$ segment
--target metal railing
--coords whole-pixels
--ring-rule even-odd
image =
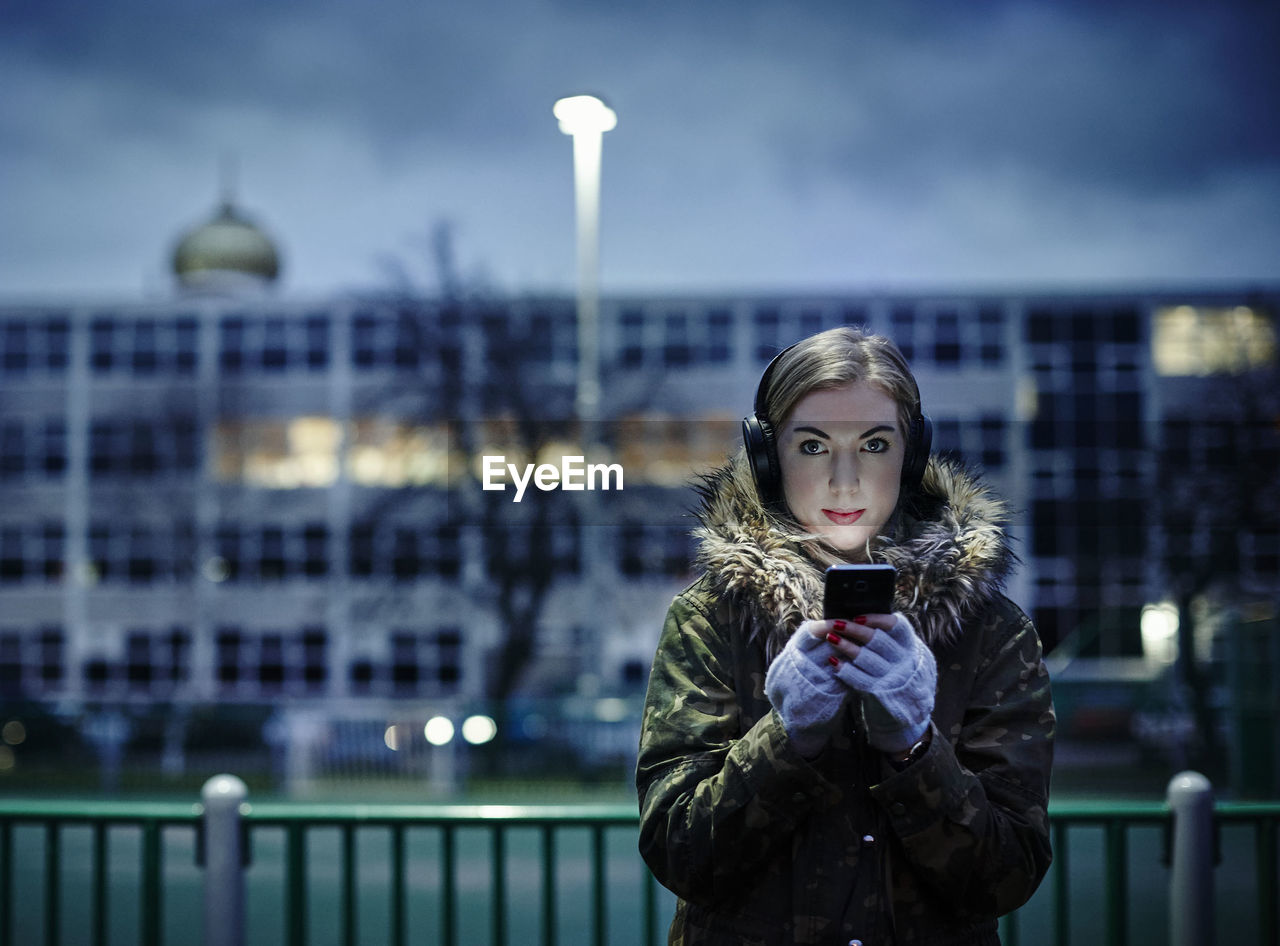
[[[379,942],[492,943],[526,942],[655,943],[663,941],[673,899],[644,868],[635,849],[637,818],[634,806],[476,806],[247,803],[235,778],[217,787],[212,779],[201,804],[0,800],[0,946],[191,942],[203,908],[206,946],[260,942],[297,944]],[[1030,904],[1000,922],[1004,942],[1104,943],[1212,941],[1214,889],[1214,870],[1194,870],[1195,864],[1211,863],[1225,831],[1231,834],[1231,869],[1252,891],[1232,890],[1232,917],[1253,935],[1232,942],[1277,944],[1277,836],[1280,802],[1207,804],[1208,794],[1191,792],[1182,802],[1105,803],[1057,803],[1050,810],[1056,863]],[[1202,911],[1187,921],[1167,913],[1168,936],[1151,926],[1148,913],[1189,900]],[[1158,871],[1163,850],[1172,862],[1168,880]],[[1179,876],[1179,857],[1194,869]]]

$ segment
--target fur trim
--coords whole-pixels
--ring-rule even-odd
[[[872,541],[871,560],[896,566],[895,610],[904,612],[930,647],[956,639],[968,617],[998,595],[1017,561],[1005,532],[1006,507],[975,476],[953,462],[932,457],[911,512],[899,511],[888,531],[894,533]],[[728,596],[743,609],[745,626],[751,635],[763,635],[770,661],[803,620],[821,617],[825,566],[839,559],[817,540],[799,530],[796,522],[761,506],[746,458],[741,452],[728,465],[704,477],[699,490],[702,500],[693,534],[699,545],[697,561],[714,593]]]

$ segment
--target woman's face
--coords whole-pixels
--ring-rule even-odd
[[[776,431],[784,498],[792,513],[804,527],[841,552],[855,552],[880,533],[897,504],[906,445],[906,432],[901,430],[897,405],[889,395],[869,382],[857,381],[832,389],[814,391],[799,400],[783,425]]]

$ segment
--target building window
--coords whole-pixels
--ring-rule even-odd
[[[179,520],[168,526],[123,525],[116,523],[90,522],[87,535],[88,552],[94,580],[100,582],[124,582],[143,584],[165,581],[186,581],[192,576],[195,550],[193,523],[189,520]]]
[[[644,315],[642,311],[633,309],[623,310],[620,318],[621,334],[621,343],[620,360],[624,367],[637,367],[643,364],[645,348],[644,333]]]
[[[20,376],[33,372],[62,373],[68,364],[69,322],[65,317],[54,317],[39,315],[31,319],[13,318],[0,323],[0,374]]]
[[[351,345],[353,365],[359,369],[367,369],[376,366],[378,360],[377,355],[377,322],[372,315],[365,313],[355,315],[352,324],[352,332]]]
[[[231,523],[222,523],[215,531],[216,559],[209,572],[220,581],[273,583],[297,578],[320,579],[329,575],[329,534],[327,526],[321,522],[305,522],[291,527],[269,523],[257,528],[243,528]]]
[[[279,372],[288,367],[290,354],[285,321],[281,318],[267,318],[261,324],[262,339],[260,350],[260,363],[263,370],[269,372]]]
[[[167,633],[157,635],[146,631],[135,631],[130,633],[127,640],[125,675],[129,688],[148,692],[169,691],[189,679],[190,645],[190,632],[182,628],[175,628]]]
[[[12,629],[0,630],[0,693],[6,696],[37,695],[58,691],[64,680],[65,635],[61,627],[49,626],[34,632]]]
[[[28,462],[26,456],[25,431],[22,423],[10,421],[0,426],[0,476],[6,479],[17,479],[25,474]]]
[[[330,321],[327,316],[319,315],[308,316],[305,323],[305,362],[308,369],[317,371],[326,369],[329,363],[330,341]]]
[[[1164,376],[1205,376],[1223,374],[1239,374],[1274,364],[1276,359],[1276,330],[1273,321],[1263,313],[1246,306],[1226,307],[1201,307],[1184,305],[1158,309],[1155,314],[1152,353],[1157,373]]]
[[[730,362],[732,357],[732,317],[730,311],[723,309],[711,310],[707,317],[707,361],[713,364],[724,364]]]
[[[665,328],[664,335],[663,358],[665,366],[677,368],[688,366],[693,360],[689,334],[688,316],[682,312],[667,313],[664,322]]]
[[[463,679],[461,659],[461,632],[456,628],[448,627],[433,631],[397,629],[388,636],[385,660],[370,654],[354,659],[349,666],[349,678],[352,691],[359,696],[371,694],[400,696],[445,695],[456,692]]]
[[[998,416],[983,416],[979,422],[979,428],[981,448],[981,464],[988,470],[997,470],[1004,466],[1006,461],[1005,434],[1006,425],[1004,419]]]
[[[1004,332],[1004,315],[1002,309],[995,307],[981,307],[978,314],[979,355],[981,363],[985,366],[995,366],[1002,363],[1004,356],[1003,336]]]
[[[114,323],[107,318],[99,318],[92,322],[90,328],[90,366],[96,372],[108,372],[114,367]]]
[[[16,419],[0,423],[0,480],[19,481],[30,477],[61,478],[66,472],[66,425],[61,419],[48,419],[41,428]]]
[[[349,573],[354,578],[382,578],[400,581],[412,581],[434,576],[455,579],[461,572],[461,553],[459,531],[454,525],[424,526],[398,526],[386,523],[377,524],[364,522],[351,526],[349,542]]]
[[[965,461],[960,421],[950,418],[939,418],[934,420],[933,427],[933,453],[946,458],[961,462]]]
[[[959,365],[962,359],[962,349],[958,314],[952,311],[938,313],[935,318],[933,356],[935,363],[942,367],[954,367]]]
[[[619,360],[624,367],[639,367],[649,358],[658,357],[665,368],[678,370],[704,364],[725,364],[732,360],[732,312],[725,308],[713,308],[705,311],[671,310],[655,316],[653,329],[662,344],[650,346],[646,342],[647,322],[644,310],[629,308],[622,311],[619,317]]]
[[[662,576],[673,577],[684,575],[691,568],[692,554],[691,541],[686,526],[658,526],[632,521],[621,526],[620,535],[618,568],[623,574],[630,577]]]
[[[279,420],[241,420],[220,422],[215,426],[213,440],[213,469],[220,480],[271,489],[319,488],[332,485],[338,478],[343,435],[342,426],[331,418],[320,416],[304,416]]]
[[[362,372],[387,369],[399,371],[442,370],[446,367],[454,368],[461,351],[458,338],[460,329],[458,319],[448,311],[436,315],[432,310],[403,307],[397,310],[363,310],[356,313],[350,324],[351,359],[353,367]],[[323,367],[318,350],[322,337],[327,337],[329,328],[322,332],[317,324],[309,328],[311,351],[309,358],[313,367]],[[477,315],[474,321],[480,321],[484,318]]]
[[[0,584],[45,583],[59,583],[64,575],[65,529],[61,522],[47,521],[37,526],[10,524],[0,527]]]
[[[237,314],[223,318],[219,324],[219,363],[223,372],[230,375],[259,372],[272,375],[294,370],[309,372],[325,370],[329,363],[329,316],[313,314],[303,318],[281,315],[254,317]],[[358,366],[363,355],[359,339],[359,328],[362,324],[361,317],[356,316],[353,342],[353,358]]]
[[[1053,312],[1045,309],[1033,309],[1028,315],[1025,325],[1026,342],[1033,345],[1042,344],[1052,344],[1055,340],[1055,321]]]
[[[105,374],[119,370],[131,372],[135,377],[148,377],[163,374],[189,375],[195,372],[198,350],[197,321],[189,315],[163,319],[145,318],[134,319],[103,315],[93,318],[89,328],[89,366],[94,373]]]
[[[156,329],[155,323],[150,320],[139,320],[134,325],[134,343],[132,355],[132,366],[134,374],[141,375],[155,374],[158,364]]]
[[[28,325],[23,321],[10,321],[4,324],[0,337],[0,342],[3,346],[0,362],[5,373],[15,375],[26,374],[29,362]]]
[[[774,307],[757,309],[754,316],[755,352],[756,360],[762,365],[767,364],[785,347],[782,342],[779,310]]]
[[[195,473],[198,465],[195,421],[189,418],[177,418],[167,421],[125,421],[101,419],[91,421],[89,431],[89,471],[94,478],[117,476],[140,478],[162,475]],[[45,442],[50,446],[46,457],[53,457],[65,451],[54,451],[65,437],[65,426],[49,432]]]
[[[526,572],[536,569],[550,568],[552,575],[577,574],[581,570],[579,529],[573,524],[557,523],[552,525],[537,528],[523,525],[497,526],[486,530],[485,541],[487,573],[492,576],[499,576],[509,571]]]
[[[248,632],[236,626],[224,626],[218,630],[216,637],[216,680],[224,694],[257,698],[282,694],[295,695],[319,694],[326,690],[328,681],[328,658],[327,633],[323,627],[309,626],[295,632],[275,631]]]
[[[892,338],[908,362],[913,361],[916,353],[915,340],[915,313],[912,307],[904,305],[900,305],[893,308],[890,319]]]
[[[245,318],[236,316],[224,318],[220,324],[220,340],[219,363],[223,374],[239,374],[246,362],[245,351]]]

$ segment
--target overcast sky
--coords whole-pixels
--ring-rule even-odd
[[[151,296],[169,291],[169,256],[179,233],[211,216],[219,197],[221,156],[237,156],[237,203],[277,240],[283,252],[282,289],[291,296],[386,288],[398,277],[435,289],[427,236],[438,221],[452,221],[461,272],[502,292],[570,291],[574,278],[571,145],[550,114],[555,98],[580,91],[601,92],[620,117],[604,144],[601,283],[605,292],[1133,285],[1275,279],[1280,271],[1280,12],[1272,0],[1228,0],[1219,3],[783,0],[501,0],[195,0],[191,2],[0,0],[0,296]]]

